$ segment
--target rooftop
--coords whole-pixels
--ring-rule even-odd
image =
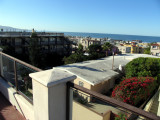
[[[76,75],[80,78],[92,85],[95,85],[104,81],[108,80],[113,77],[114,77],[120,73],[113,71],[119,68],[119,65],[125,66],[127,63],[136,58],[141,57],[153,57],[158,58],[155,56],[143,54],[127,54],[125,55],[120,55],[114,56],[114,70],[112,70],[112,64],[113,56],[111,56],[104,58],[96,60],[85,61],[85,62],[71,64],[57,67],[56,68],[68,71],[69,72]]]
[[[152,46],[160,46],[159,44],[152,44]]]

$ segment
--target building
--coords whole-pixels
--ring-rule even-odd
[[[42,52],[46,53],[50,53],[55,52],[62,55],[71,53],[71,41],[64,37],[64,33],[60,33],[44,32],[35,32],[37,33],[37,37],[38,43],[40,47]],[[0,46],[9,46],[13,47],[15,52],[18,53],[28,53],[28,49],[30,40],[31,40],[31,36],[32,32],[5,32],[1,31],[0,34]]]
[[[62,70],[64,70],[77,76],[77,77],[74,81],[74,83],[96,92],[101,93],[105,93],[107,92],[114,87],[116,78],[119,77],[119,73],[114,70],[118,70],[120,65],[123,67],[129,62],[134,59],[140,57],[151,57],[150,55],[140,54],[134,54],[132,55],[128,54],[127,53],[128,57],[125,57],[121,55],[118,55],[114,56],[114,64],[113,61],[113,57],[111,56],[98,60],[94,60],[86,61],[78,63],[70,64],[62,66],[54,67],[55,68]],[[112,66],[113,64],[113,68]]]
[[[123,44],[119,44],[121,45],[117,45],[118,49],[121,54],[131,53],[131,47],[123,46]]]
[[[80,43],[81,44],[83,45],[84,50],[86,50],[89,46],[93,44],[97,44],[101,45],[101,41],[96,39],[90,38],[85,38],[81,40]]]
[[[152,55],[160,56],[160,43],[155,43],[157,44],[153,44],[152,43],[151,48],[150,50]]]
[[[142,43],[142,40],[132,40],[132,42],[141,43]]]
[[[136,44],[138,43],[133,42],[127,44],[123,44],[123,46],[130,47],[131,51],[130,53],[132,54],[137,53],[143,53],[143,48],[138,46],[140,45]]]

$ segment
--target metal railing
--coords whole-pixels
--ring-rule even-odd
[[[16,92],[20,94],[25,98],[31,103],[33,104],[33,100],[32,85],[32,80],[29,76],[30,73],[39,72],[37,71],[42,71],[42,70],[38,68],[24,62],[20,60],[6,54],[2,52],[0,52],[0,63],[1,77],[8,82],[8,84],[16,90]]]
[[[115,119],[115,117],[119,117],[123,115],[124,115],[125,119],[132,120],[160,120],[160,117],[159,117],[152,113],[147,112],[141,109],[125,103],[112,98],[90,90],[75,84],[71,82],[67,82],[67,90],[66,103],[67,101],[66,108],[67,113],[66,111],[67,120],[69,120],[71,116],[71,113],[68,113],[71,111],[70,104],[72,104],[70,100],[71,100],[71,98],[76,101],[83,105],[84,107],[84,105],[93,111],[93,110],[100,113],[99,114],[105,114],[106,111],[112,111],[111,114],[112,119]],[[72,106],[72,110],[73,108],[75,106]],[[84,111],[79,111],[82,112]],[[104,113],[103,112],[104,110]]]

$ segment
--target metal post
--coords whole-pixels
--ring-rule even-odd
[[[2,54],[0,54],[0,75],[3,76],[3,67],[2,58]]]
[[[70,120],[70,86],[68,82],[66,85],[67,86],[66,89],[67,87],[66,92],[66,120]]]
[[[18,87],[17,74],[16,61],[14,61],[14,68],[15,80],[16,91],[18,91]]]
[[[114,67],[114,51],[113,53],[113,57],[112,66],[112,71]]]

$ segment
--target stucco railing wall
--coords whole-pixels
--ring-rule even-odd
[[[73,101],[72,112],[72,120],[94,120],[92,119],[97,120],[110,120],[110,113],[112,112],[108,112],[105,114],[104,115],[96,112],[82,105],[75,101]]]

